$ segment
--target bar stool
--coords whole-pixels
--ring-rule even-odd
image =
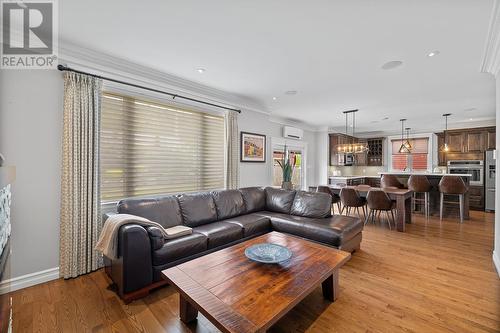
[[[356,209],[358,216],[360,216],[359,207],[362,207],[364,217],[366,218],[366,212],[365,208],[366,204],[366,198],[360,197],[358,193],[355,189],[351,188],[342,188],[340,192],[340,198],[343,206],[342,208],[341,215],[345,208],[347,216],[349,216],[351,208]]]
[[[365,220],[365,226],[371,216],[372,222],[374,224],[378,213],[378,217],[380,220],[380,213],[385,211],[390,231],[392,229],[391,224],[391,220],[389,216],[389,212],[391,212],[392,221],[395,226],[395,221],[393,209],[395,208],[395,204],[384,191],[380,190],[369,190],[367,197],[367,205],[370,210],[368,215]]]
[[[318,186],[317,188],[317,192],[327,193],[331,195],[332,199],[332,212],[335,213],[334,208],[334,204],[336,204],[338,209],[339,214],[341,214],[341,205],[340,200],[341,202],[339,195],[338,195],[331,190],[329,186]]]
[[[432,186],[426,176],[422,175],[411,175],[408,181],[408,189],[414,192],[412,194],[412,198],[413,212],[415,209],[417,201],[424,202],[424,213],[426,218],[430,217],[429,216],[429,193],[432,188]],[[416,198],[416,193],[424,193],[424,199],[420,199]]]
[[[392,175],[384,174],[383,176],[382,174],[380,185],[381,183],[381,188],[395,188],[402,189],[406,187],[398,180],[396,176]]]
[[[457,176],[443,176],[439,183],[440,197],[440,220],[442,220],[444,200],[444,195],[458,195],[459,199],[460,217],[460,222],[463,223],[464,201],[464,194],[468,191],[467,187],[461,177]],[[456,202],[452,202],[448,201],[447,203],[457,204]]]

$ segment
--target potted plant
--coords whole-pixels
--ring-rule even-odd
[[[281,161],[279,160],[277,161],[282,170],[283,178],[282,187],[283,189],[292,190],[293,188],[292,180],[293,172],[295,167],[296,161],[295,157],[291,158],[289,153],[285,145],[283,153],[283,157]]]

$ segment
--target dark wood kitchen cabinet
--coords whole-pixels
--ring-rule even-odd
[[[496,149],[496,130],[494,127],[493,129],[489,129],[487,133],[486,134],[486,147],[488,150],[495,149]]]
[[[444,133],[436,133],[438,141],[438,165],[441,166],[446,166],[446,153],[442,151],[445,141],[444,137]]]
[[[469,189],[469,208],[475,210],[484,210],[485,206],[484,199],[485,198],[484,193],[484,187],[482,186],[470,186]]]
[[[446,134],[442,132],[436,134],[438,138],[438,164],[441,166],[445,166],[448,159],[483,159],[483,155],[486,150],[495,149],[496,145],[496,127],[482,127],[480,128],[457,129],[447,131]],[[447,153],[441,151],[442,148],[445,142],[445,137],[448,144],[449,150]]]
[[[464,151],[462,152],[484,152],[486,149],[485,139],[487,133],[483,131],[470,131],[472,132],[467,132],[463,135],[465,135],[465,140]]]
[[[452,132],[448,131],[445,135],[445,137],[447,141],[449,149],[448,153],[460,153],[464,152],[464,133],[460,132]]]

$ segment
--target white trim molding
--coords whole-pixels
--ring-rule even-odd
[[[10,279],[0,282],[0,295],[3,294],[32,286],[54,280],[59,278],[59,267],[49,269],[45,270],[28,274]]]
[[[491,16],[484,50],[483,57],[481,63],[481,72],[485,72],[490,73],[494,75],[498,75],[500,71],[500,0],[494,0],[494,2]]]
[[[493,256],[492,254],[494,264],[497,272],[500,278],[500,255],[497,251],[493,251]]]

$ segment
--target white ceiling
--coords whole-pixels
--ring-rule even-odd
[[[466,127],[491,121],[495,116],[494,77],[479,71],[493,0],[365,0],[305,1],[273,0],[237,1],[233,0],[195,1],[64,0],[60,2],[60,34],[62,39],[99,51],[254,100],[273,116],[295,120],[319,127],[342,128],[344,121],[342,110],[360,109],[357,116],[358,132],[397,131],[400,127],[399,118],[408,118],[407,125],[417,131],[435,130],[443,126],[442,113],[454,113],[450,120],[451,127]],[[390,70],[381,70],[381,65],[390,60],[402,60],[403,66]],[[440,55],[431,58],[426,55],[432,50],[440,50]],[[285,95],[286,90],[298,90],[295,96]],[[195,70],[201,66],[207,71],[201,75]]]

